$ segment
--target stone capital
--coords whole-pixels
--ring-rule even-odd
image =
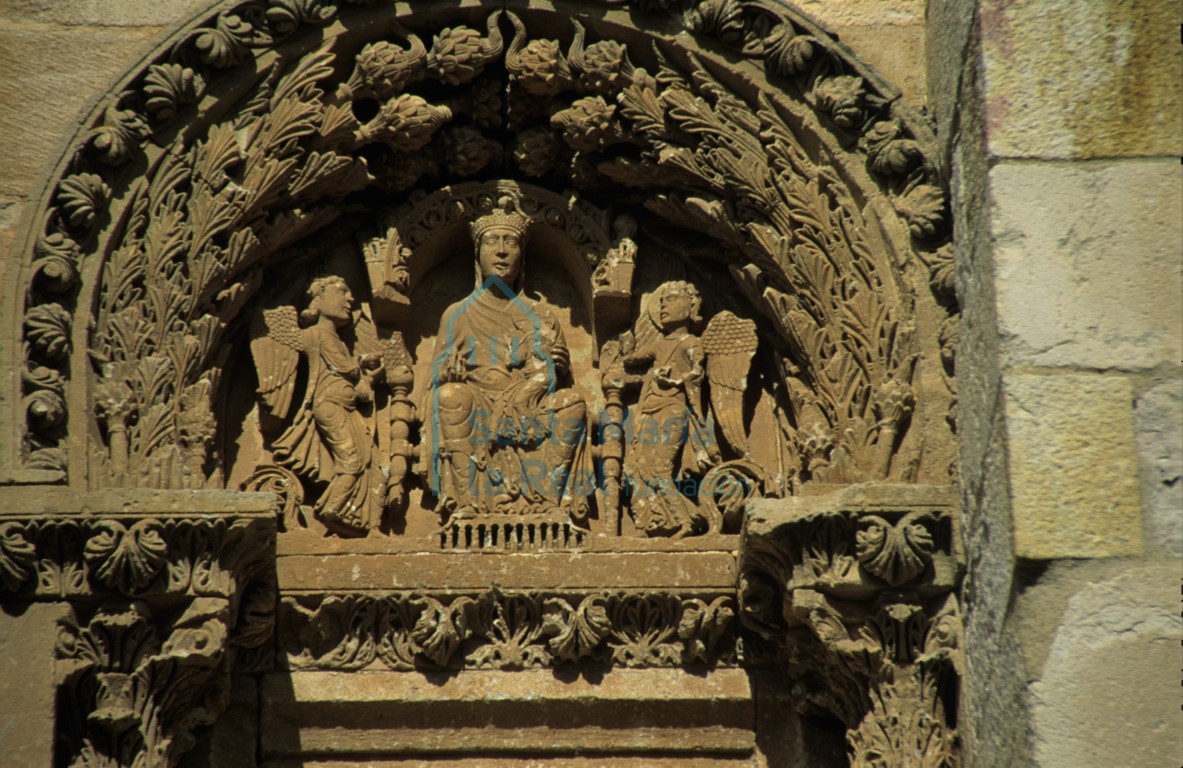
[[[956,495],[950,487],[861,485],[828,495],[752,503],[740,548],[740,614],[752,655],[784,669],[802,711],[835,715],[845,726],[852,766],[958,765],[959,748],[955,724],[956,685],[962,671],[961,622],[956,592],[964,566],[956,523]]]

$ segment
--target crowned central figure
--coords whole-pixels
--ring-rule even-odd
[[[426,425],[429,487],[439,497],[441,513],[450,521],[486,514],[536,515],[564,511],[575,524],[586,525],[591,468],[586,451],[586,403],[570,386],[570,357],[562,329],[553,314],[523,293],[523,258],[531,220],[517,212],[498,210],[470,224],[477,257],[477,280],[474,292],[444,312],[433,355]]]

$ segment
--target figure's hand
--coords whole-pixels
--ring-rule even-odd
[[[368,377],[362,377],[355,386],[356,398],[359,402],[368,403],[373,402],[373,391],[372,386]]]
[[[369,380],[370,387],[384,374],[385,370],[381,353],[369,353],[359,357],[359,364],[361,369]]]
[[[684,380],[671,377],[671,369],[667,366],[662,366],[654,369],[651,374],[654,381],[666,387],[681,387]]]
[[[463,349],[457,348],[451,354],[442,367],[439,373],[440,383],[464,382],[466,380],[467,368],[467,359]]]

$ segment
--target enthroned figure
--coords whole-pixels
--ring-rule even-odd
[[[252,334],[251,349],[259,375],[259,395],[270,414],[286,421],[291,411],[301,356],[307,363],[307,383],[301,403],[286,429],[271,444],[276,461],[299,476],[328,484],[313,512],[332,531],[347,536],[364,535],[381,524],[386,498],[385,477],[374,461],[375,445],[373,429],[358,408],[373,402],[373,388],[384,372],[380,353],[356,355],[339,333],[352,323],[353,295],[343,279],[334,275],[313,280],[308,290],[308,307],[297,317],[295,307],[286,306],[264,311]]]
[[[577,525],[586,522],[589,490],[574,486],[590,483],[590,469],[586,467],[586,403],[569,385],[570,359],[563,331],[553,314],[523,294],[523,256],[530,220],[520,214],[498,210],[471,223],[471,232],[477,253],[477,287],[471,295],[444,311],[433,356],[429,400],[424,409],[430,489],[440,497],[442,512],[454,520],[486,513],[533,514],[564,510]]]

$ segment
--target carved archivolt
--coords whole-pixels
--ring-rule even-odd
[[[81,131],[31,211],[17,255],[21,268],[6,301],[8,349],[20,350],[20,374],[5,394],[3,478],[87,488],[226,489],[271,491],[284,535],[401,536],[426,514],[440,548],[552,549],[584,546],[590,537],[746,534],[743,556],[744,661],[784,661],[808,703],[844,720],[856,765],[956,764],[953,680],[959,671],[956,537],[948,504],[915,500],[808,510],[803,498],[847,483],[940,484],[950,481],[954,421],[953,352],[958,331],[945,196],[929,129],[890,89],[803,15],[772,0],[650,0],[456,7],[456,3],[373,4],[348,0],[249,0],[192,23],[121,83]],[[253,649],[244,667],[268,668],[271,611],[276,601],[255,522],[162,515],[0,517],[0,586],[20,599],[71,599],[74,610],[59,644],[64,708],[77,722],[68,758],[80,765],[169,765],[218,709],[234,645]],[[282,599],[279,646],[289,666],[316,669],[500,669],[569,664],[660,666],[738,663],[731,599],[724,594],[492,592],[295,595]],[[753,518],[754,500],[779,496],[805,510],[789,520]]]
[[[931,265],[937,301],[950,299],[944,194],[929,152],[929,132],[889,89],[801,15],[771,3],[607,3],[587,25],[544,9],[452,12],[445,27],[426,6],[394,25],[394,9],[333,2],[293,3],[242,3],[190,28],[125,83],[85,131],[57,177],[29,234],[21,293],[23,369],[14,469],[44,471],[47,480],[69,472],[93,486],[220,487],[226,480],[217,409],[234,332],[254,310],[275,265],[311,259],[332,223],[389,221],[375,199],[413,207],[426,191],[472,178],[515,177],[594,201],[613,216],[628,214],[669,243],[691,271],[726,274],[767,340],[765,386],[778,393],[787,466],[776,484],[787,493],[797,484],[943,476],[950,393],[926,383],[943,375],[936,340],[940,309],[918,321],[917,269]],[[428,205],[370,242],[386,269],[367,297],[380,315],[381,292],[411,285],[415,250],[434,230],[476,205],[459,193],[447,203]],[[636,241],[583,227],[571,216],[562,226],[607,296],[630,293],[623,280]],[[640,32],[632,17],[658,28],[685,25],[690,37]],[[551,211],[553,206],[523,212],[547,223]],[[68,456],[66,432],[84,438]],[[698,249],[678,234],[698,233]]]

